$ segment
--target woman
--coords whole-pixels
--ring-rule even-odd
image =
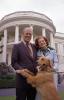
[[[35,44],[37,51],[37,55],[38,57],[43,56],[44,56],[50,59],[52,63],[53,68],[57,71],[58,71],[58,57],[56,52],[55,49],[54,50],[51,46],[50,48],[49,45],[47,38],[43,36],[38,36],[35,40]],[[57,88],[57,84],[56,82],[56,86]]]
[[[55,50],[56,49],[54,49],[50,47],[49,48],[49,44],[47,38],[42,36],[38,36],[35,40],[35,44],[37,51],[37,56],[39,57],[44,56],[50,59],[52,63],[51,63],[55,71],[58,71],[58,59],[57,54]],[[54,80],[56,88],[57,88],[57,80],[58,82],[57,78],[57,74],[54,74]],[[36,98],[38,99],[35,100],[40,100],[38,98],[39,98],[38,94]]]

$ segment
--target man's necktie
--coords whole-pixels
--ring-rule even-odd
[[[28,43],[26,43],[26,46],[28,51],[31,56],[32,56],[32,53]]]

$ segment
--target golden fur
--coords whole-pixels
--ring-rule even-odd
[[[27,78],[27,82],[33,86],[34,87],[36,87],[38,93],[39,91],[41,98],[41,100],[60,100],[60,98],[55,87],[53,77],[53,71],[51,65],[50,60],[44,57],[40,57],[38,61],[38,62],[40,66],[38,68],[39,70],[36,75],[32,75],[34,74],[32,73],[28,70],[27,69],[21,70],[17,70],[17,73],[19,73],[25,77]]]

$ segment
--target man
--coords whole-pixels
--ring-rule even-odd
[[[36,50],[33,44],[30,43],[30,42],[32,35],[33,31],[31,27],[27,27],[23,29],[22,34],[22,39],[21,43],[17,44],[14,45],[12,52],[12,66],[13,66],[15,70],[22,69],[22,71],[26,68],[33,72],[35,75],[36,73],[36,63],[37,55]],[[25,78],[26,77],[24,77],[17,73],[16,76],[16,100],[26,100],[27,97],[27,100],[35,100],[36,90],[35,88],[34,88],[29,84],[27,82]]]

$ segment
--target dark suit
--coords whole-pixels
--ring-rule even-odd
[[[34,73],[36,73],[36,61],[37,57],[36,50],[34,46],[34,45],[31,44],[31,45],[33,52],[33,57],[31,57],[24,43],[22,42],[18,44],[15,44],[12,51],[12,66],[13,66],[15,70],[20,69],[26,68],[33,72]],[[34,89],[31,85],[27,84],[26,79],[22,76],[18,74],[16,76],[16,100],[26,100],[26,96],[27,96],[27,100],[35,100],[35,96],[36,92],[35,87]]]

